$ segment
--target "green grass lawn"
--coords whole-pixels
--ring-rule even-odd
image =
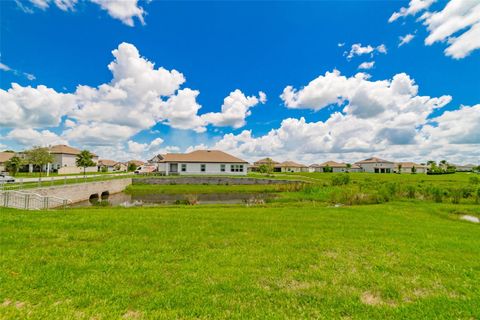
[[[52,211],[23,211],[0,209],[0,319],[173,319],[213,318],[236,319],[254,318],[271,319],[311,318],[334,319],[480,319],[480,225],[459,221],[453,211],[480,214],[479,207],[425,202],[391,202],[386,204],[332,208],[303,203],[273,204],[263,207],[227,206],[177,206],[149,208],[95,208]]]

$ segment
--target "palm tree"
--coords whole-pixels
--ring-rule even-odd
[[[84,169],[84,177],[86,174],[86,167],[88,167],[95,166],[95,162],[92,161],[93,155],[87,150],[83,150],[77,155],[76,160],[76,165],[79,167],[83,167]]]

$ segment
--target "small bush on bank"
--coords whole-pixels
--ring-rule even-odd
[[[412,185],[407,185],[406,190],[406,192],[407,198],[412,199],[414,199],[416,196],[416,187]]]
[[[450,195],[451,193],[451,200],[453,204],[459,204],[461,199],[463,195],[463,190],[461,188],[457,188],[452,190],[451,189]]]
[[[469,178],[469,182],[470,184],[474,184],[475,185],[480,184],[480,178],[475,176]]]
[[[432,200],[438,203],[440,203],[444,200],[443,199],[445,192],[444,190],[440,188],[435,186],[432,186],[427,189],[428,196],[429,195]]]
[[[347,174],[337,174],[339,175],[334,175],[332,178],[332,185],[335,186],[346,185],[350,183],[350,176]]]

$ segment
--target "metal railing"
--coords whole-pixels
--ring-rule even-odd
[[[34,193],[18,191],[14,191],[10,190],[6,191],[0,191],[0,207],[14,208],[18,209],[35,210],[58,208],[60,207],[65,208],[73,202],[68,199],[65,199],[52,196],[44,196]]]
[[[70,176],[42,177],[35,180],[37,181],[30,181],[33,179],[27,178],[17,178],[14,183],[6,183],[0,182],[0,191],[17,190],[23,190],[48,187],[59,186],[70,184],[75,184],[93,182],[102,181],[132,177],[134,174],[114,174],[110,175],[100,175]]]

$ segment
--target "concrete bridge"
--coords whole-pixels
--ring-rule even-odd
[[[114,194],[122,191],[133,182],[131,178],[123,178],[121,179],[113,179],[109,180],[65,185],[56,186],[32,189],[32,192],[40,195],[45,196],[67,199],[74,203],[95,198],[100,199],[104,195]]]

